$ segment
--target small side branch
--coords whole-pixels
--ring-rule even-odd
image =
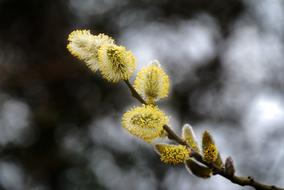
[[[252,177],[245,177],[233,175],[228,175],[224,172],[224,168],[220,168],[217,166],[213,164],[205,162],[200,154],[191,149],[191,156],[201,163],[212,169],[213,171],[217,171],[215,173],[224,177],[231,181],[233,183],[243,186],[251,186],[258,190],[284,190],[284,188],[277,187],[273,185],[268,185],[261,183],[257,181]],[[166,130],[168,134],[169,139],[173,140],[180,144],[184,145],[190,148],[185,141],[174,132],[169,126],[165,125],[164,128],[164,130]]]
[[[168,138],[178,143],[179,144],[186,146],[191,150],[191,157],[195,158],[197,161],[205,165],[209,168],[211,168],[214,172],[214,174],[222,176],[226,178],[232,182],[241,186],[249,186],[253,187],[257,190],[284,190],[284,188],[277,187],[273,185],[268,185],[257,181],[252,177],[245,177],[233,175],[230,175],[226,174],[224,168],[220,168],[217,166],[211,163],[206,163],[208,162],[204,161],[202,155],[192,150],[188,144],[167,125],[163,126],[164,130],[168,133]],[[130,83],[128,80],[124,81],[130,90],[133,97],[143,104],[147,104],[147,103],[138,93]]]

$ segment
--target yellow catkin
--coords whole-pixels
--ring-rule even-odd
[[[212,137],[208,131],[206,131],[203,133],[202,142],[203,156],[205,161],[209,163],[211,163],[215,162],[218,157],[218,150],[216,146]]]
[[[182,137],[187,143],[195,152],[200,153],[200,150],[196,139],[195,134],[192,128],[189,124],[185,124],[182,129]]]
[[[75,30],[69,34],[67,48],[72,55],[81,60],[85,62],[88,67],[93,71],[97,71],[99,67],[98,62],[98,50],[102,45],[107,44],[114,44],[114,40],[110,37],[104,34],[94,35],[91,34],[89,30]]]
[[[158,100],[160,99],[168,96],[169,88],[170,84],[169,83],[169,78],[168,76],[161,67],[158,61],[154,60],[150,65],[143,68],[139,71],[136,78],[134,82],[134,87],[139,94],[149,103],[153,103]]]
[[[189,154],[190,152],[185,146],[181,145],[162,144],[161,144],[156,144],[155,147],[157,151],[160,154],[161,158],[160,156],[161,161],[167,164],[177,164],[185,162],[188,158],[189,160]]]
[[[160,137],[163,133],[163,127],[168,121],[168,117],[156,106],[147,105],[143,105],[139,107],[135,107],[131,109],[125,113],[124,114],[122,118],[122,127],[126,129],[130,133],[135,136],[142,139],[147,142],[152,142],[155,138]]]
[[[127,51],[125,47],[121,46],[113,45],[106,44],[108,45],[103,45],[99,48],[98,53],[98,58],[100,66],[99,68],[103,77],[104,78],[111,82],[117,82],[121,80],[128,80],[131,76],[135,70],[136,66],[136,61],[135,57],[132,53],[131,51]]]

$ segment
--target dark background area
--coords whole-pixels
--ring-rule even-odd
[[[116,189],[170,189],[182,190],[189,189],[245,189],[229,183],[226,179],[215,177],[205,181],[192,176],[181,166],[174,167],[162,164],[150,145],[128,135],[120,126],[120,119],[124,111],[137,103],[130,95],[123,83],[111,84],[103,80],[98,73],[94,74],[82,63],[70,55],[66,48],[68,34],[76,29],[90,29],[93,34],[104,33],[113,37],[121,44],[132,50],[137,57],[139,69],[152,59],[158,59],[169,74],[172,83],[170,97],[159,104],[171,117],[171,124],[178,133],[184,123],[191,123],[199,137],[204,129],[209,129],[213,134],[224,158],[230,154],[235,161],[238,173],[245,175],[252,175],[265,182],[284,186],[284,154],[283,147],[284,101],[283,97],[284,85],[284,42],[284,5],[282,0],[247,1],[229,0],[212,1],[180,0],[173,1],[167,0],[150,1],[146,0],[85,0],[50,0],[46,1],[28,0],[0,0],[0,189],[11,190]]]

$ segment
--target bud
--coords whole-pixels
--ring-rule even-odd
[[[203,134],[202,143],[203,157],[206,162],[211,163],[215,162],[218,157],[218,150],[216,146],[212,137],[208,131],[205,131]]]
[[[200,150],[198,146],[195,134],[192,128],[189,124],[185,124],[182,129],[182,137],[187,143],[195,152],[200,153]]]
[[[198,177],[205,178],[209,178],[212,174],[212,170],[209,168],[205,166],[200,164],[194,160],[192,159],[188,159],[185,164],[187,171],[190,172],[194,175]]]
[[[217,158],[214,162],[214,164],[220,168],[224,167],[223,166],[223,162],[219,151],[218,154]]]
[[[225,174],[230,175],[228,176],[233,176],[235,172],[235,170],[232,158],[230,157],[228,157],[225,162]]]

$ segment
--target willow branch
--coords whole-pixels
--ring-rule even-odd
[[[167,132],[168,136],[168,138],[180,144],[185,146],[191,150],[191,157],[192,157],[199,162],[205,165],[214,171],[214,174],[222,176],[226,178],[232,182],[241,186],[249,186],[253,187],[257,190],[284,190],[284,188],[277,187],[273,185],[268,185],[257,181],[252,177],[250,176],[246,177],[226,174],[224,168],[220,168],[214,164],[204,161],[202,155],[196,152],[187,144],[185,140],[184,140],[171,129],[168,125],[164,125],[163,127],[166,132]],[[128,80],[124,80],[124,81],[130,90],[133,97],[143,104],[147,104],[147,102],[141,97]]]
[[[147,104],[147,103],[138,93],[130,83],[129,80],[124,80],[124,81],[130,90],[133,97],[137,99],[137,100],[143,104]]]
[[[233,183],[237,184],[241,186],[249,186],[253,187],[258,190],[284,190],[284,188],[277,187],[273,185],[270,185],[264,184],[255,180],[254,178],[250,176],[246,177],[233,175],[228,175],[224,172],[224,168],[221,168],[221,169],[217,166],[213,164],[208,163],[203,160],[202,155],[201,155],[190,148],[185,141],[174,132],[170,127],[166,125],[164,128],[167,132],[170,137],[169,138],[175,141],[180,144],[185,145],[191,149],[191,156],[194,158],[199,162],[205,165],[210,168],[214,171],[217,171],[214,173],[220,175],[229,180]]]

